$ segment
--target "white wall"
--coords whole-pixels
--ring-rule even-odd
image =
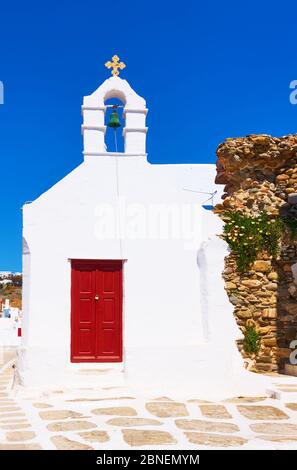
[[[82,109],[83,120],[84,162],[67,176],[33,202],[23,207],[23,232],[24,242],[23,265],[23,331],[22,346],[18,349],[17,373],[22,383],[29,386],[53,387],[67,385],[106,385],[109,377],[88,374],[79,374],[79,370],[95,365],[70,363],[70,278],[71,259],[124,259],[124,297],[123,301],[124,347],[124,362],[118,366],[126,373],[111,376],[109,384],[116,385],[125,377],[130,385],[144,389],[152,388],[149,393],[168,395],[180,390],[184,398],[185,393],[214,399],[234,394],[260,393],[253,380],[243,372],[242,359],[236,348],[235,342],[239,334],[225,290],[222,275],[226,245],[216,235],[223,230],[219,218],[200,207],[207,195],[198,193],[214,191],[215,165],[151,165],[146,158],[146,101],[134,92],[128,83],[118,77],[111,77],[89,96],[84,97]],[[125,127],[123,131],[125,142],[125,154],[105,153],[105,100],[116,96],[124,102]],[[99,369],[119,370],[116,364],[98,364]],[[159,220],[156,211],[162,211]],[[223,188],[215,187],[220,194]]]
[[[18,328],[20,325],[12,319],[10,318],[0,318],[0,354],[2,354],[2,347],[16,346],[16,345],[20,344],[20,339],[18,336]]]
[[[30,286],[25,281],[24,327],[24,346],[28,363],[35,361],[41,369],[41,363],[48,363],[53,368],[63,368],[70,364],[70,259],[125,259],[124,270],[124,346],[125,353],[131,347],[151,348],[155,347],[193,345],[205,341],[201,316],[200,281],[197,260],[197,250],[202,239],[202,209],[200,203],[206,196],[185,189],[205,191],[212,190],[215,173],[215,165],[150,165],[145,157],[109,156],[86,157],[84,163],[32,203],[24,205],[24,234],[30,253]],[[192,230],[195,234],[194,240],[185,239],[186,233],[174,239],[149,239],[147,231],[139,232],[139,227],[151,227],[153,221],[148,219],[149,211],[161,205],[167,210],[182,214],[182,210],[189,211]],[[121,220],[121,229],[126,225],[126,232],[122,241],[118,239],[102,239],[100,211],[106,207],[116,208],[115,219],[117,223]],[[131,239],[131,234],[136,233],[136,239]],[[24,268],[28,274],[28,262]],[[180,224],[181,218],[173,219]]]

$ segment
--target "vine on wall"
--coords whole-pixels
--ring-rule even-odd
[[[285,221],[279,217],[271,218],[267,213],[263,212],[258,216],[250,216],[239,211],[226,211],[222,217],[225,222],[223,237],[228,244],[232,252],[236,255],[237,268],[240,272],[248,270],[252,263],[256,260],[257,256],[260,252],[265,251],[274,258],[278,256],[279,250],[280,239],[285,227]]]

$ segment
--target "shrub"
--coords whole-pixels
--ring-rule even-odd
[[[257,354],[260,348],[261,344],[261,338],[259,334],[256,330],[254,326],[246,326],[245,331],[245,333],[243,343],[243,347],[245,352],[249,354]]]
[[[267,214],[263,212],[258,216],[250,216],[239,211],[229,212],[225,213],[223,217],[225,222],[223,237],[228,244],[231,250],[236,256],[237,267],[239,271],[246,271],[256,259],[259,252],[265,251],[271,256],[276,257],[279,251],[279,241],[284,228],[284,223],[282,219],[278,218],[271,219]]]

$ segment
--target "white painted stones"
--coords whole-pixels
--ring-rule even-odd
[[[176,439],[168,432],[164,431],[146,430],[125,429],[121,431],[125,442],[131,446],[135,446],[152,445],[152,446],[159,445],[168,445],[177,443]]]
[[[184,403],[179,403],[169,401],[171,402],[150,402],[145,405],[147,410],[152,414],[158,417],[164,418],[167,417],[177,417],[188,416],[188,412],[186,407]]]
[[[281,410],[275,407],[271,406],[247,406],[241,405],[237,407],[239,412],[248,419],[253,420],[273,420],[288,419],[288,415],[287,415]]]
[[[39,412],[39,416],[44,420],[57,420],[69,418],[79,418],[83,416],[82,413],[77,412],[70,410],[52,410],[48,411],[45,411]]]
[[[47,425],[47,429],[50,431],[55,432],[68,431],[72,431],[88,429],[96,428],[97,427],[95,423],[93,423],[86,421],[69,421],[71,420],[67,421],[54,422]]]
[[[199,405],[199,407],[203,415],[203,416],[216,419],[231,419],[232,417],[224,405],[219,405],[213,404],[215,405]]]
[[[208,421],[195,419],[187,420],[179,419],[174,421],[178,428],[189,431],[212,432],[227,433],[231,433],[238,432],[239,428],[236,424],[220,422]]]
[[[128,407],[107,407],[105,408],[100,408],[94,409],[93,408],[92,413],[96,415],[109,415],[128,416],[136,416],[137,414],[136,410],[134,408]]]
[[[94,449],[90,446],[70,439],[64,436],[60,435],[57,436],[53,436],[52,435],[51,440],[57,449],[58,450],[91,450]]]
[[[236,447],[241,446],[248,442],[248,440],[238,436],[232,436],[232,437],[224,435],[193,432],[185,432],[186,435],[190,443],[195,444],[208,446],[215,447]]]

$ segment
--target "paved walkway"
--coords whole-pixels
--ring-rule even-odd
[[[211,448],[254,449],[297,449],[297,386],[295,380],[284,385],[280,377],[276,376],[273,380],[275,387],[281,394],[282,400],[263,397],[253,398],[243,397],[226,400],[222,402],[210,402],[193,399],[177,402],[168,397],[153,397],[145,398],[131,395],[123,388],[93,389],[79,389],[67,391],[57,390],[38,398],[21,396],[11,389],[13,378],[13,369],[10,362],[15,352],[11,349],[6,352],[1,362],[8,364],[0,372],[0,450],[21,449],[95,449],[99,450],[118,449],[207,449]]]

